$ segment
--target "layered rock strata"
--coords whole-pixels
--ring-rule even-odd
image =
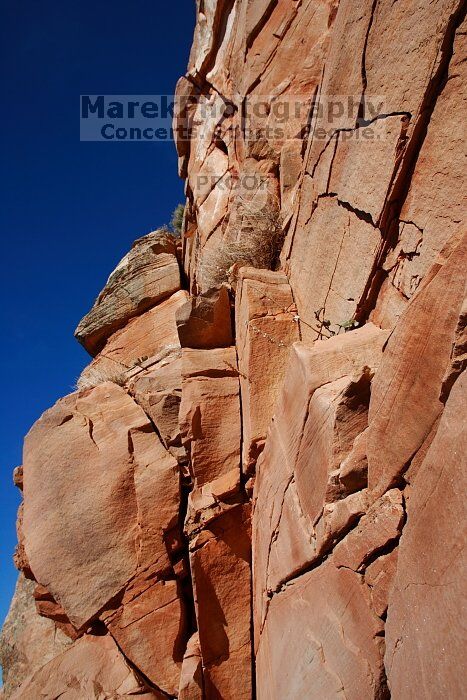
[[[130,698],[321,700],[343,697],[354,700],[463,698],[461,667],[465,651],[460,618],[463,597],[466,441],[466,306],[467,233],[462,181],[465,170],[465,7],[457,1],[326,0],[280,1],[223,0],[197,3],[197,21],[187,74],[178,83],[174,124],[181,176],[185,179],[187,197],[181,246],[162,229],[138,240],[116,269],[76,333],[93,357],[73,392],[43,414],[26,438],[23,463],[14,476],[25,497],[18,516],[17,567],[22,571],[0,646],[6,698]]]

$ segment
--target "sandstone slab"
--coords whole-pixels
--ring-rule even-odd
[[[194,595],[204,673],[205,696],[207,700],[223,697],[228,698],[232,697],[250,700],[252,687],[251,670],[251,620],[250,603],[251,597],[250,566],[251,558],[250,517],[249,506],[240,505],[214,520],[190,542],[190,557]]]
[[[393,266],[390,273],[392,284],[408,298],[412,297],[438,254],[450,239],[459,233],[467,212],[467,199],[458,188],[462,180],[466,153],[462,115],[467,104],[465,55],[466,49],[465,26],[460,28],[454,43],[454,53],[450,63],[447,80],[436,102],[417,161],[405,202],[400,215],[400,240],[387,264]],[[452,197],[457,190],[460,197]]]
[[[333,559],[337,567],[346,567],[356,572],[365,567],[368,562],[389,546],[395,544],[400,536],[404,521],[404,507],[402,493],[396,489],[392,489],[385,494],[372,505],[361,519],[358,524],[334,550]]]
[[[400,542],[396,574],[392,592],[390,596],[386,629],[386,652],[385,661],[392,698],[399,700],[413,694],[420,694],[429,699],[441,697],[462,697],[464,692],[462,675],[456,671],[462,667],[464,637],[459,615],[465,600],[465,533],[461,526],[467,516],[465,506],[467,435],[465,420],[465,410],[467,399],[467,378],[464,372],[454,385],[442,415],[437,432],[412,486],[407,506],[407,522]]]
[[[341,695],[351,700],[385,698],[383,658],[383,641],[379,636],[383,628],[382,621],[372,612],[368,594],[356,574],[346,569],[337,569],[330,561],[299,578],[273,597],[262,633],[256,660],[258,699],[267,700],[314,698],[333,698]]]
[[[408,122],[408,117],[398,115],[374,120],[364,128],[340,133],[331,169],[328,190],[337,194],[338,199],[348,204],[355,210],[366,216],[376,225],[380,219],[400,156],[400,150],[404,142],[404,137]]]
[[[366,405],[368,401],[368,381],[379,364],[387,333],[369,324],[363,328],[325,341],[317,341],[312,348],[297,342],[293,347],[283,387],[264,450],[258,462],[254,494],[255,505],[253,531],[255,640],[266,613],[269,593],[278,590],[282,583],[293,576],[315,559],[353,524],[366,509],[365,500],[358,497],[347,501],[340,512],[332,508],[326,510],[326,505],[343,498],[347,492],[339,480],[340,465],[352,449],[355,438],[366,428]]]
[[[203,677],[201,653],[199,642],[199,634],[195,633],[189,639],[183,661],[178,694],[179,700],[203,700]]]
[[[169,353],[180,347],[176,326],[175,317],[175,311],[186,302],[188,295],[186,291],[181,290],[140,316],[131,320],[126,326],[111,336],[100,353],[82,373],[77,383],[78,388],[89,388],[105,381],[113,381],[118,384],[123,385],[134,370],[140,368],[149,358],[160,357]]]
[[[433,268],[423,287],[406,310],[390,339],[384,353],[381,367],[375,378],[369,411],[368,460],[369,487],[378,496],[397,481],[427,436],[443,408],[440,396],[443,377],[450,363],[452,345],[466,289],[465,273],[467,250],[467,235],[445,259],[441,258]]]
[[[303,234],[295,239],[290,259],[290,278],[298,311],[303,340],[310,341],[322,336],[327,337],[328,331],[337,332],[354,317],[358,303],[368,281],[380,243],[380,233],[374,226],[339,204],[335,197],[321,199],[316,209],[308,219]],[[349,261],[358,259],[358,265],[352,265]]]
[[[375,11],[368,35],[365,57],[367,92],[368,96],[380,96],[384,98],[384,113],[405,112],[415,116],[414,124],[420,116],[430,97],[430,85],[445,58],[442,53],[453,27],[453,17],[461,13],[461,4],[455,0],[436,0],[432,4],[411,0],[403,6],[388,0],[381,3]]]
[[[180,275],[176,252],[176,241],[167,231],[159,230],[135,241],[130,251],[120,262],[112,273],[90,312],[81,320],[75,332],[76,337],[93,356],[103,348],[109,336],[122,327],[133,317],[140,314],[180,289]]]
[[[144,413],[120,387],[108,382],[90,391],[72,394],[61,400],[36,423],[26,438],[24,456],[24,484],[25,504],[23,525],[26,551],[35,578],[48,589],[76,627],[82,627],[125,587],[138,568],[157,562],[161,571],[171,567],[163,535],[177,523],[179,487],[176,461],[164,449]],[[160,493],[164,496],[155,510],[154,506]]]
[[[373,608],[378,616],[382,618],[386,615],[388,606],[389,596],[392,590],[393,582],[397,568],[398,548],[396,548],[388,554],[383,554],[368,566],[365,571],[365,582],[370,588],[370,594]]]
[[[156,427],[158,433],[166,449],[177,458],[179,462],[185,462],[185,452],[182,446],[178,420],[181,397],[181,371],[182,367],[181,350],[177,349],[169,355],[158,362],[148,364],[146,368],[143,363],[143,369],[137,372],[128,384],[128,391],[134,398],[137,404],[141,406]]]
[[[229,294],[224,286],[219,290],[212,290],[205,294],[192,298],[176,311],[176,322],[181,346],[202,349],[209,349],[223,347],[230,347],[233,343],[232,326]]]
[[[267,563],[267,593],[278,590],[283,582],[291,578],[321,556],[353,526],[366,509],[367,505],[365,494],[360,494],[345,499],[347,493],[339,479],[340,462],[348,455],[356,438],[367,424],[368,385],[365,380],[363,393],[346,377],[316,389],[309,403],[307,417],[303,430],[303,437],[294,467],[292,476],[283,493],[283,503],[275,502],[272,520],[274,529],[269,547]],[[278,450],[278,460],[283,454]]]
[[[235,469],[240,480],[240,407],[237,362],[235,348],[203,350],[182,349],[182,400],[180,408],[180,427],[184,443],[189,453],[195,486],[197,488]]]
[[[63,698],[67,700],[82,700],[86,698],[95,698],[101,700],[111,697],[117,700],[137,696],[143,698],[163,698],[163,695],[145,688],[132,672],[110,636],[96,637],[86,635],[61,654],[53,659],[26,681],[12,697],[12,700],[36,700],[40,698]]]
[[[299,340],[299,330],[296,318],[296,311],[290,286],[284,273],[244,268],[239,273],[236,297],[236,333],[242,406],[243,446],[242,462],[245,475],[252,472],[259,454],[263,448],[267,429],[272,416],[276,399],[284,378],[287,361],[292,343]],[[267,371],[264,370],[267,357]]]
[[[107,623],[108,629],[127,658],[158,688],[172,697],[177,694],[180,677],[181,665],[186,642],[185,629],[185,614],[178,584],[172,580],[162,580],[150,585],[135,597],[124,602],[121,608]]]
[[[214,52],[216,48],[216,39],[218,30],[228,3],[224,0],[220,3],[210,0],[205,3],[198,3],[198,18],[189,60],[189,70],[196,74],[204,75]]]

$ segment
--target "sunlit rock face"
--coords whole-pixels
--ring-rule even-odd
[[[92,357],[73,391],[43,414],[25,438],[23,465],[15,470],[14,481],[22,491],[15,562],[21,573],[0,643],[5,698],[179,698],[183,700],[426,699],[462,698],[463,641],[459,619],[462,606],[465,519],[467,252],[464,197],[465,30],[461,4],[453,0],[275,1],[267,0],[199,1],[189,68],[178,84],[173,128],[187,196],[181,244],[162,228],[138,239],[110,277],[75,333]]]
[[[81,320],[75,332],[75,336],[93,356],[103,348],[107,339],[117,330],[125,326],[131,318],[139,315],[176,291],[180,288],[180,274],[176,254],[176,243],[171,235],[162,229],[136,240],[130,251],[119,263],[112,273],[90,312]]]

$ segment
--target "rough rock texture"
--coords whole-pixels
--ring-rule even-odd
[[[34,600],[35,583],[25,578],[23,574],[20,574],[8,615],[5,621],[0,642],[0,660],[3,670],[3,685],[4,692],[8,697],[30,675],[63,651],[72,641],[56,628],[52,621],[40,616],[37,612]]]
[[[18,516],[16,564],[32,582],[22,578],[1,641],[6,698],[121,698],[138,696],[187,700],[314,700],[459,699],[465,695],[461,670],[466,653],[461,617],[464,584],[467,330],[465,195],[465,6],[460,0],[218,0],[200,1],[188,70],[177,85],[174,132],[187,197],[181,246],[160,231],[138,240],[111,277],[77,333],[94,358],[78,380],[78,390],[47,411],[26,437],[23,466],[15,470],[15,483],[25,494]]]
[[[188,642],[183,661],[178,696],[180,700],[202,700],[203,696],[203,678],[201,653],[199,643],[199,634],[195,632]]]
[[[198,488],[209,482],[230,472],[236,472],[238,481],[240,477],[240,416],[239,385],[235,347],[225,349],[203,350],[184,349],[182,355],[182,400],[180,408],[180,424],[183,440],[189,454],[194,484]]]
[[[136,368],[128,385],[128,391],[135,399],[136,403],[141,406],[154,425],[158,434],[167,450],[176,457],[180,464],[185,463],[185,451],[182,445],[179,424],[179,411],[181,399],[181,372],[182,366],[181,349],[176,348],[160,360],[156,357],[154,362],[149,360],[142,364],[141,368]]]
[[[170,695],[175,695],[179,686],[180,668],[186,643],[185,626],[185,613],[179,584],[172,580],[158,580],[141,592],[130,590],[127,598],[123,598],[122,604],[115,615],[110,616],[106,621],[109,630],[119,647],[140,672],[156,686]]]
[[[238,505],[208,523],[200,533],[193,536],[190,542],[190,557],[197,619],[204,670],[205,693],[207,698],[250,698],[252,693],[251,662],[251,612],[248,604],[251,586],[249,506]]]
[[[15,700],[36,700],[40,697],[51,699],[61,697],[71,700],[82,700],[86,698],[98,698],[103,700],[109,696],[117,699],[130,698],[136,696],[144,698],[163,698],[163,694],[150,692],[136,677],[120,653],[117,646],[108,634],[104,637],[96,636],[87,636],[79,640],[70,648],[50,661],[28,679],[17,692],[10,696]]]
[[[440,388],[450,362],[454,337],[462,305],[466,296],[467,232],[460,243],[436,265],[426,282],[402,316],[388,343],[380,373],[376,376],[370,411],[370,424],[368,437],[369,487],[379,494],[399,478],[425,439],[444,408]],[[389,433],[393,437],[389,442],[386,437]]]
[[[206,349],[231,346],[233,342],[230,302],[228,291],[225,286],[218,290],[212,290],[206,294],[193,297],[177,310],[176,315],[177,329],[182,347]]]
[[[353,700],[382,697],[381,680],[384,676],[382,657],[384,643],[381,634],[384,624],[371,609],[368,593],[361,584],[358,575],[344,568],[337,568],[331,560],[318,568],[298,578],[272,601],[257,656],[257,671],[258,697],[263,699],[276,698],[337,698],[341,695]]]
[[[176,291],[180,288],[180,274],[176,254],[176,245],[173,237],[161,229],[135,241],[131,250],[120,262],[112,273],[90,312],[81,320],[75,332],[75,336],[93,356],[102,349],[108,337],[114,332],[125,325],[133,317],[142,313]]]
[[[369,380],[380,362],[381,352],[387,333],[370,325],[352,333],[317,343],[313,349],[303,344],[295,344],[276,412],[264,450],[257,466],[253,526],[254,576],[256,583],[254,590],[255,636],[258,643],[271,595],[279,590],[283,584],[312,564],[332,546],[334,539],[351,528],[365,511],[365,498],[360,494],[347,496],[345,489],[339,479],[340,464],[350,452],[354,439],[366,428]],[[345,503],[346,513],[335,514]]]
[[[240,271],[236,296],[236,333],[242,403],[243,448],[242,462],[244,474],[248,474],[253,471],[258,456],[263,448],[269,423],[272,417],[278,391],[283,381],[291,344],[300,338],[292,292],[285,273],[244,268]],[[265,371],[265,358],[267,358],[267,371]]]
[[[461,523],[465,523],[467,514],[465,505],[467,436],[465,409],[467,398],[467,378],[464,373],[453,388],[432,443],[412,485],[407,508],[407,523],[400,543],[395,580],[390,596],[386,632],[386,663],[389,685],[394,696],[405,698],[416,684],[420,694],[429,697],[462,697],[464,691],[461,674],[452,672],[463,664],[464,644],[462,626],[456,623],[460,605],[465,599],[464,571],[467,565]],[[436,516],[441,511],[445,515],[440,519]]]
[[[86,392],[74,394],[61,400],[38,421],[26,438],[24,457],[24,512],[23,527],[26,554],[36,580],[49,589],[56,601],[62,605],[70,620],[78,628],[82,628],[110,601],[120,592],[139,570],[144,570],[156,563],[161,573],[171,567],[164,536],[178,523],[179,482],[176,462],[161,444],[144,413],[123,389],[110,382]],[[164,495],[156,510],[153,504],[162,487]],[[79,493],[75,492],[74,484],[80,484]]]
[[[106,381],[111,381],[123,385],[137,372],[150,364],[158,361],[180,347],[175,320],[175,311],[185,303],[188,295],[183,289],[173,295],[142,315],[133,319],[123,328],[112,335],[107,341],[104,347],[91,363],[84,369],[77,383],[77,388],[82,389],[92,387]]]
[[[24,456],[24,489],[23,546],[32,575],[50,597],[42,594],[38,602],[39,612],[58,621],[70,623],[77,632],[97,630],[102,621],[125,655],[157,689],[172,695],[176,693],[186,637],[186,615],[184,598],[173,567],[180,547],[179,515],[180,509],[180,481],[177,461],[164,447],[144,412],[123,389],[110,381],[95,388],[75,393],[61,400],[38,421],[26,438]],[[62,615],[57,618],[57,603]]]

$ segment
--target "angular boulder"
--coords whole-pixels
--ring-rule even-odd
[[[299,340],[299,330],[291,288],[284,273],[250,268],[242,268],[239,273],[236,296],[236,334],[242,406],[243,446],[242,457],[243,473],[252,474],[256,461],[264,445],[267,429],[273,414],[274,405],[285,375],[286,365],[292,343]]]
[[[195,488],[199,487],[235,470],[238,483],[240,479],[240,408],[238,373],[235,348],[203,350],[182,349],[182,400],[180,408],[180,427],[184,443],[189,453]]]
[[[61,400],[36,423],[26,438],[24,454],[24,541],[29,563],[37,581],[47,588],[77,628],[83,628],[124,588],[139,568],[144,568],[156,561],[161,572],[171,568],[164,535],[178,523],[179,481],[176,461],[163,447],[144,413],[121,388],[109,382],[91,390],[73,394]]]
[[[226,287],[221,287],[220,290],[211,290],[205,294],[193,297],[176,311],[176,322],[181,346],[190,348],[207,349],[232,346],[233,340],[231,314],[229,294]]]
[[[38,614],[35,606],[34,593],[35,584],[20,574],[8,615],[4,623],[0,639],[0,661],[2,672],[4,697],[9,697],[23,682],[27,678],[38,670],[52,659],[60,654],[71,644],[71,640],[60,631],[55,629],[54,623]]]
[[[180,290],[145,313],[138,317],[133,319],[123,328],[112,335],[107,341],[103,349],[90,364],[83,371],[77,383],[79,390],[95,386],[106,381],[112,381],[118,384],[122,385],[151,358],[158,360],[180,347],[175,320],[175,312],[187,301],[188,295],[186,291]]]
[[[159,229],[135,241],[130,251],[120,262],[112,273],[90,312],[81,320],[75,332],[75,338],[94,356],[103,348],[107,339],[117,330],[123,327],[133,317],[139,315],[180,289],[180,273],[176,253],[176,240],[166,231]]]

